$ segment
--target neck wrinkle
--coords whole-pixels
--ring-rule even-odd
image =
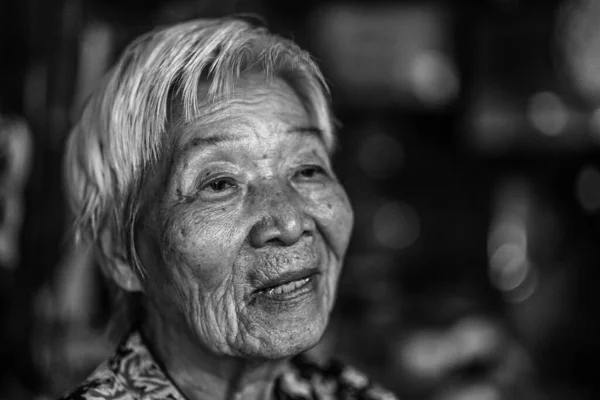
[[[167,375],[187,400],[204,400],[208,399],[225,400],[254,399],[272,399],[275,379],[289,366],[286,360],[249,361],[238,357],[222,356],[215,354],[192,338],[186,327],[176,327],[167,323],[155,312],[148,312],[141,327],[141,331],[157,361],[161,364]]]

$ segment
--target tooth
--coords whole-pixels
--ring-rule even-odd
[[[276,287],[265,290],[265,293],[271,296],[275,295],[286,294],[291,292],[307,284],[310,280],[310,278],[305,278],[297,280],[291,282],[280,285]]]

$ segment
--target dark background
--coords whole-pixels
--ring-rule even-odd
[[[331,86],[335,115],[339,121],[340,148],[336,155],[337,173],[347,189],[356,211],[356,224],[330,329],[314,355],[335,355],[361,368],[406,399],[593,399],[600,388],[596,376],[599,328],[595,311],[599,283],[598,214],[600,207],[600,28],[600,6],[597,1],[488,0],[476,1],[375,1],[245,0],[197,1],[4,0],[0,5],[0,376],[0,397],[10,399],[49,399],[82,379],[109,353],[114,341],[103,334],[108,315],[105,288],[85,249],[74,248],[68,238],[68,217],[61,181],[61,161],[64,139],[83,99],[129,40],[157,25],[199,17],[213,17],[238,12],[261,15],[273,32],[292,38],[315,55]]]

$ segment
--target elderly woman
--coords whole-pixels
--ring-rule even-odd
[[[139,302],[138,312],[130,315],[131,330],[113,357],[64,399],[310,399],[340,398],[389,399],[394,397],[354,369],[335,363],[316,363],[301,354],[317,344],[326,328],[353,222],[351,205],[330,164],[335,141],[325,83],[313,60],[296,45],[240,18],[185,22],[144,35],[129,46],[107,78],[92,95],[71,134],[65,162],[68,193],[76,215],[76,230],[96,246],[102,267],[128,305]]]

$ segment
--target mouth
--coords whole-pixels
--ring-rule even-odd
[[[254,295],[273,300],[289,300],[305,293],[313,288],[316,278],[319,273],[318,269],[314,268],[306,270],[282,274],[276,278],[269,281],[253,292]]]

